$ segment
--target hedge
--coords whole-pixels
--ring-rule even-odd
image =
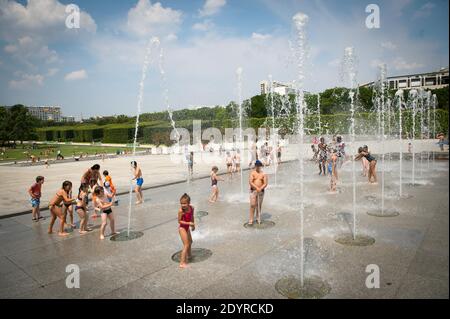
[[[133,141],[134,135],[134,125],[128,124],[110,125],[101,126],[90,125],[74,127],[74,126],[42,128],[37,130],[38,139],[41,141],[80,142],[129,143]],[[170,135],[172,128],[169,122],[155,121],[157,122],[143,122],[138,131],[138,142],[145,144],[171,144]],[[349,113],[339,113],[330,115],[324,115],[320,116],[322,134],[348,134],[351,122]],[[355,134],[378,134],[378,116],[377,112],[365,113],[361,112],[355,114]],[[284,118],[276,118],[275,125],[282,135],[294,132],[296,128],[296,120],[294,116]],[[223,134],[226,127],[235,127],[239,124],[237,120],[225,119],[227,120],[203,120],[201,124],[202,130],[212,127],[218,127]],[[436,114],[436,132],[448,132],[448,110],[437,109]],[[244,127],[251,127],[256,130],[261,127],[272,128],[272,118],[249,118],[244,120]],[[308,134],[319,134],[318,115],[305,115],[304,127]],[[412,132],[412,115],[410,110],[406,110],[402,112],[403,124],[403,132]],[[391,114],[391,134],[395,135],[398,131],[398,112]],[[185,128],[192,132],[193,128],[193,120],[183,120],[176,123],[178,128]],[[420,113],[416,113],[416,136],[420,136]],[[389,121],[385,114],[385,131],[388,135]],[[431,112],[431,122],[434,114]],[[431,124],[430,130],[434,129]]]

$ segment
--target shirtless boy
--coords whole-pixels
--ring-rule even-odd
[[[256,208],[256,214],[257,222],[260,223],[261,221],[261,210],[264,197],[265,188],[266,188],[268,184],[268,180],[267,175],[263,172],[261,168],[263,166],[262,161],[256,160],[255,165],[255,169],[251,173],[249,178],[250,192],[250,216],[248,224],[252,225],[254,220],[255,210]]]

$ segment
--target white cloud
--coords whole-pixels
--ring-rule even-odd
[[[44,42],[61,38],[76,34],[78,36],[83,33],[96,33],[96,26],[95,22],[89,14],[83,11],[80,12],[80,29],[76,32],[65,27],[65,22],[67,15],[65,12],[66,5],[62,4],[56,0],[28,0],[26,6],[14,1],[0,0],[0,39],[10,42],[15,42],[16,38],[29,37],[37,38]]]
[[[397,46],[393,43],[391,41],[381,42],[381,47],[388,50],[393,50],[397,49]]]
[[[166,40],[169,41],[176,41],[178,38],[176,34],[172,33],[171,32],[168,36],[167,34]]]
[[[435,4],[431,2],[427,2],[416,11],[413,16],[414,19],[423,18],[425,18],[431,15],[432,12],[435,7]]]
[[[192,27],[193,30],[200,31],[208,31],[214,28],[214,23],[210,22],[212,21],[208,19],[200,23],[195,23]]]
[[[271,36],[270,34],[262,34],[253,32],[251,38],[254,40],[258,40],[263,41],[272,37]]]
[[[206,0],[206,1],[203,6],[199,11],[199,13],[200,17],[211,16],[217,13],[221,10],[222,7],[226,5],[226,0]]]
[[[17,52],[18,48],[16,45],[14,45],[8,44],[10,45],[6,45],[4,48],[4,51],[11,54],[12,53],[13,53]]]
[[[415,62],[407,62],[404,58],[400,57],[398,57],[394,59],[392,64],[395,69],[398,70],[412,70],[420,68],[424,66],[423,64]]]
[[[47,64],[55,63],[60,61],[59,57],[55,50],[50,49],[47,45],[43,44],[38,40],[34,40],[29,36],[25,36],[20,38],[13,44],[9,44],[4,47],[4,51],[10,54],[16,60],[23,64],[28,66],[32,66],[36,63],[38,64],[43,62]]]
[[[19,80],[11,80],[9,83],[9,87],[13,89],[23,89],[31,87],[36,85],[38,86],[42,86],[44,81],[44,76],[43,76],[39,74],[32,75],[28,74],[23,74]]]
[[[339,67],[341,64],[341,59],[337,58],[335,59],[334,59],[328,62],[328,65],[331,67]]]
[[[67,81],[70,81],[79,80],[87,78],[87,72],[83,69],[75,71],[74,71],[70,73],[66,74],[65,78],[63,78]]]
[[[59,71],[59,69],[57,68],[50,68],[47,73],[47,76],[50,77],[56,75]]]
[[[133,34],[141,37],[145,37],[150,35],[155,36],[166,36],[170,34],[174,34],[178,29],[182,21],[182,12],[180,11],[169,8],[165,8],[158,2],[153,4],[148,0],[139,0],[135,7],[131,8],[128,13],[127,28]]]
[[[371,68],[379,68],[382,64],[386,64],[384,62],[378,59],[374,59],[370,61],[370,64]]]

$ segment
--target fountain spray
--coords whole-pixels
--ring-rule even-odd
[[[402,136],[402,124],[403,126],[402,119],[402,114],[403,94],[403,90],[399,89],[395,94],[396,99],[397,98],[399,117],[399,146],[400,144],[399,151],[399,196],[401,199],[402,195],[402,159],[403,155]]]
[[[243,115],[242,106],[242,73],[243,69],[239,66],[236,71],[238,83],[238,94],[239,116],[239,144],[241,163],[242,161],[243,148],[242,127],[242,119]],[[241,199],[243,196],[243,175],[242,166],[240,169],[240,177],[241,195]]]
[[[412,115],[412,135],[411,139],[412,157],[412,186],[416,185],[415,184],[415,132],[415,123],[416,111],[417,95],[418,91],[414,89],[409,92],[409,97],[408,101],[411,103]]]
[[[270,91],[271,99],[271,103],[272,123],[272,155],[275,150],[275,155],[276,155],[277,141],[277,133],[275,129],[275,115],[274,102],[274,98],[273,94],[274,94],[273,86],[273,82],[272,75],[269,75],[269,80],[271,84],[271,93]],[[275,156],[274,156],[275,176],[275,185],[277,185],[277,176],[278,164],[278,160],[277,156]]]
[[[321,136],[321,121],[320,104],[320,93],[317,93],[317,106],[318,122],[318,135]]]
[[[300,267],[300,284],[302,288],[304,285],[304,168],[303,149],[302,151],[304,136],[304,111],[305,107],[304,102],[304,94],[303,90],[304,76],[304,65],[307,55],[306,25],[307,25],[309,18],[306,14],[299,12],[293,17],[293,21],[296,32],[295,45],[295,52],[294,50],[297,66],[296,96],[297,102],[297,129],[299,137],[299,157],[300,189],[300,228],[300,252],[301,256]]]
[[[381,214],[384,215],[385,187],[385,169],[386,171],[385,162],[384,146],[385,138],[385,93],[386,75],[387,71],[386,68],[386,64],[382,64],[380,67],[380,87],[381,91],[380,104],[379,108],[381,113],[381,140],[382,150],[381,154],[382,158],[382,168],[381,182],[382,186],[381,199]]]
[[[356,78],[357,72],[356,65],[357,61],[355,53],[353,47],[346,47],[344,52],[343,69],[344,74],[345,78],[344,79],[348,84],[350,88],[349,97],[350,95],[350,101],[351,123],[350,128],[351,144],[353,152],[352,156],[354,159],[355,153],[356,146],[355,148],[355,90],[357,85]],[[353,158],[352,163],[352,197],[353,228],[352,235],[354,241],[356,238],[356,172],[355,161]]]
[[[148,68],[150,64],[152,49],[153,45],[155,44],[159,45],[159,39],[155,37],[149,40],[147,45],[145,54],[143,67],[142,69],[141,80],[139,84],[139,90],[137,107],[137,111],[133,144],[133,149],[132,154],[134,158],[136,151],[137,140],[139,125],[139,120],[142,108],[143,100],[144,89],[144,85],[147,74]],[[127,232],[127,237],[129,237],[130,233],[132,203],[133,183],[132,178],[134,177],[132,173],[132,177],[130,180],[129,203],[128,217]]]

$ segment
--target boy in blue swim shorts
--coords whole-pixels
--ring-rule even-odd
[[[36,177],[36,181],[28,190],[28,192],[31,198],[30,200],[32,208],[32,220],[34,221],[38,221],[44,218],[40,216],[40,207],[41,189],[42,185],[44,182],[44,177],[42,176],[38,176]]]
[[[142,172],[140,167],[138,166],[136,161],[132,161],[131,164],[133,170],[133,174],[134,176],[133,180],[136,180],[136,184],[135,191],[137,199],[136,204],[142,204],[143,202],[142,186],[144,181],[142,176]]]

